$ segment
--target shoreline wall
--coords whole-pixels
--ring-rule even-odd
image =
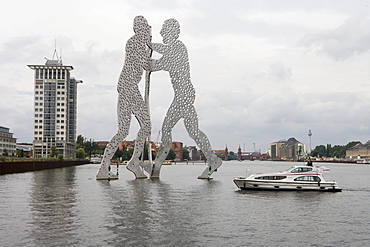
[[[0,162],[0,175],[6,174],[17,173],[42,170],[46,169],[50,169],[66,167],[88,164],[91,162],[88,160],[67,160],[65,161],[30,161]]]

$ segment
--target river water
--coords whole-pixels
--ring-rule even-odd
[[[196,179],[205,168],[205,164],[180,164],[163,166],[160,180],[135,180],[133,175],[124,166],[120,167],[120,179],[115,181],[96,181],[95,176],[99,167],[95,164],[25,173],[4,175],[0,176],[0,246],[370,246],[370,216],[369,212],[370,198],[370,165],[346,164],[322,164],[332,169],[326,176],[337,181],[343,192],[332,193],[322,192],[240,191],[232,182],[233,177],[242,176],[252,173],[284,170],[295,164],[291,162],[249,161],[228,161],[223,164],[210,181]]]

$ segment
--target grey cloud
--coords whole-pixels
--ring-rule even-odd
[[[275,80],[286,80],[291,79],[292,73],[292,68],[285,66],[283,62],[280,60],[278,61],[276,61],[270,64],[269,70],[268,72],[271,77],[275,78]]]
[[[347,19],[342,25],[335,29],[326,30],[306,35],[299,43],[307,48],[307,49],[315,51],[318,53],[322,53],[336,60],[344,60],[356,55],[357,55],[370,51],[370,21],[368,16],[364,15],[357,16],[353,16]]]

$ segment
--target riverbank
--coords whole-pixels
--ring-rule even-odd
[[[64,167],[68,167],[80,165],[89,164],[89,160],[64,160],[62,161],[58,160],[52,161],[54,160],[47,160],[43,161],[37,160],[30,160],[26,161],[22,160],[24,161],[14,161],[0,162],[0,175],[14,173],[18,173],[48,169],[60,168]]]

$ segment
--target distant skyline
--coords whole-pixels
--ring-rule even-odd
[[[73,66],[72,76],[83,81],[78,87],[78,105],[77,134],[93,140],[110,140],[117,130],[117,81],[123,65],[125,42],[133,35],[132,24],[135,16],[143,15],[152,27],[153,42],[163,42],[159,32],[165,19],[174,18],[179,21],[181,30],[180,37],[188,49],[191,69],[191,78],[196,91],[196,107],[201,128],[209,138],[214,150],[224,149],[227,145],[230,150],[236,151],[239,145],[247,151],[260,150],[264,153],[272,142],[294,137],[309,148],[308,130],[312,131],[312,149],[321,144],[344,145],[351,141],[360,141],[364,143],[370,139],[370,0],[349,1],[325,0],[286,0],[276,1],[272,0],[188,1],[133,1],[111,0],[100,2],[66,0],[62,2],[45,1],[5,0],[0,2],[2,25],[0,39],[0,126],[8,127],[19,142],[33,142],[33,72],[26,64],[45,64],[45,57],[51,59],[56,45],[58,54],[62,56],[63,64]],[[173,96],[173,90],[167,72],[154,72],[151,78],[150,108],[152,119],[152,138],[154,141]],[[189,146],[195,145],[180,121],[173,130],[173,141],[180,141]],[[128,140],[135,139],[138,128],[137,121],[133,119]]]

